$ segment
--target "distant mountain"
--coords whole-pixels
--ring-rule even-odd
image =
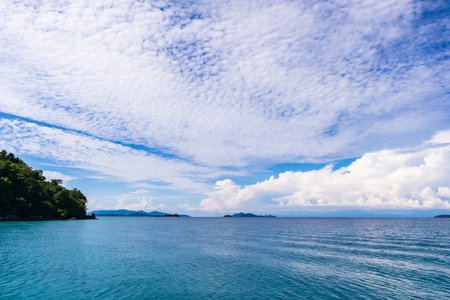
[[[234,214],[233,213],[232,217],[276,217],[272,215],[267,215],[261,216],[263,215],[257,215],[250,213],[245,213],[242,212]]]
[[[97,216],[129,216],[134,213],[136,213],[136,211],[131,211],[123,209],[119,210],[96,210],[91,212],[91,214],[93,213]]]
[[[92,211],[91,214],[93,213],[97,216],[130,216],[137,217],[135,216],[144,217],[148,217],[163,216],[170,215],[170,214],[162,212],[157,211],[147,212],[141,210],[139,211],[133,211],[122,209],[118,210],[100,210]],[[191,216],[185,215],[180,215],[180,217],[189,217]]]
[[[162,216],[167,215],[167,213],[155,211],[150,212],[146,212],[141,210],[139,211],[134,212],[129,216]]]
[[[450,215],[446,214],[442,214],[444,215],[438,215],[433,218],[450,218]]]

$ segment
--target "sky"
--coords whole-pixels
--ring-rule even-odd
[[[197,216],[219,216],[240,211],[281,216],[429,216],[438,212],[450,212],[450,71],[449,50],[450,6],[448,1],[371,0],[357,1],[277,1],[152,1],[112,0],[96,1],[68,0],[60,1],[0,1],[0,147],[18,156],[35,169],[43,170],[47,179],[62,179],[66,187],[79,189],[88,197],[88,210],[108,209],[153,210]]]

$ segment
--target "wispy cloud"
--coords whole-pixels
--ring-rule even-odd
[[[178,160],[165,158],[142,151],[76,133],[64,131],[60,129],[50,128],[22,121],[0,119],[1,147],[15,153],[19,152],[25,154],[53,160],[63,167],[78,168],[98,173],[101,179],[117,180],[128,182],[150,181],[163,182],[176,188],[188,191],[204,190],[207,185],[200,182],[210,170]],[[197,181],[191,179],[199,177]]]

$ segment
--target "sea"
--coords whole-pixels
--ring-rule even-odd
[[[193,218],[102,217],[96,220],[28,222],[0,222],[0,299],[450,299],[450,219],[416,218]]]

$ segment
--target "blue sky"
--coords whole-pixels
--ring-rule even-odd
[[[0,2],[0,147],[21,157],[34,168],[44,170],[46,177],[63,179],[67,187],[81,189],[89,199],[88,210],[123,208],[185,213],[195,216],[211,216],[240,211],[291,216],[300,215],[428,215],[433,212],[450,210],[450,186],[449,7],[446,1],[138,1],[121,0],[101,1],[30,1]]]

